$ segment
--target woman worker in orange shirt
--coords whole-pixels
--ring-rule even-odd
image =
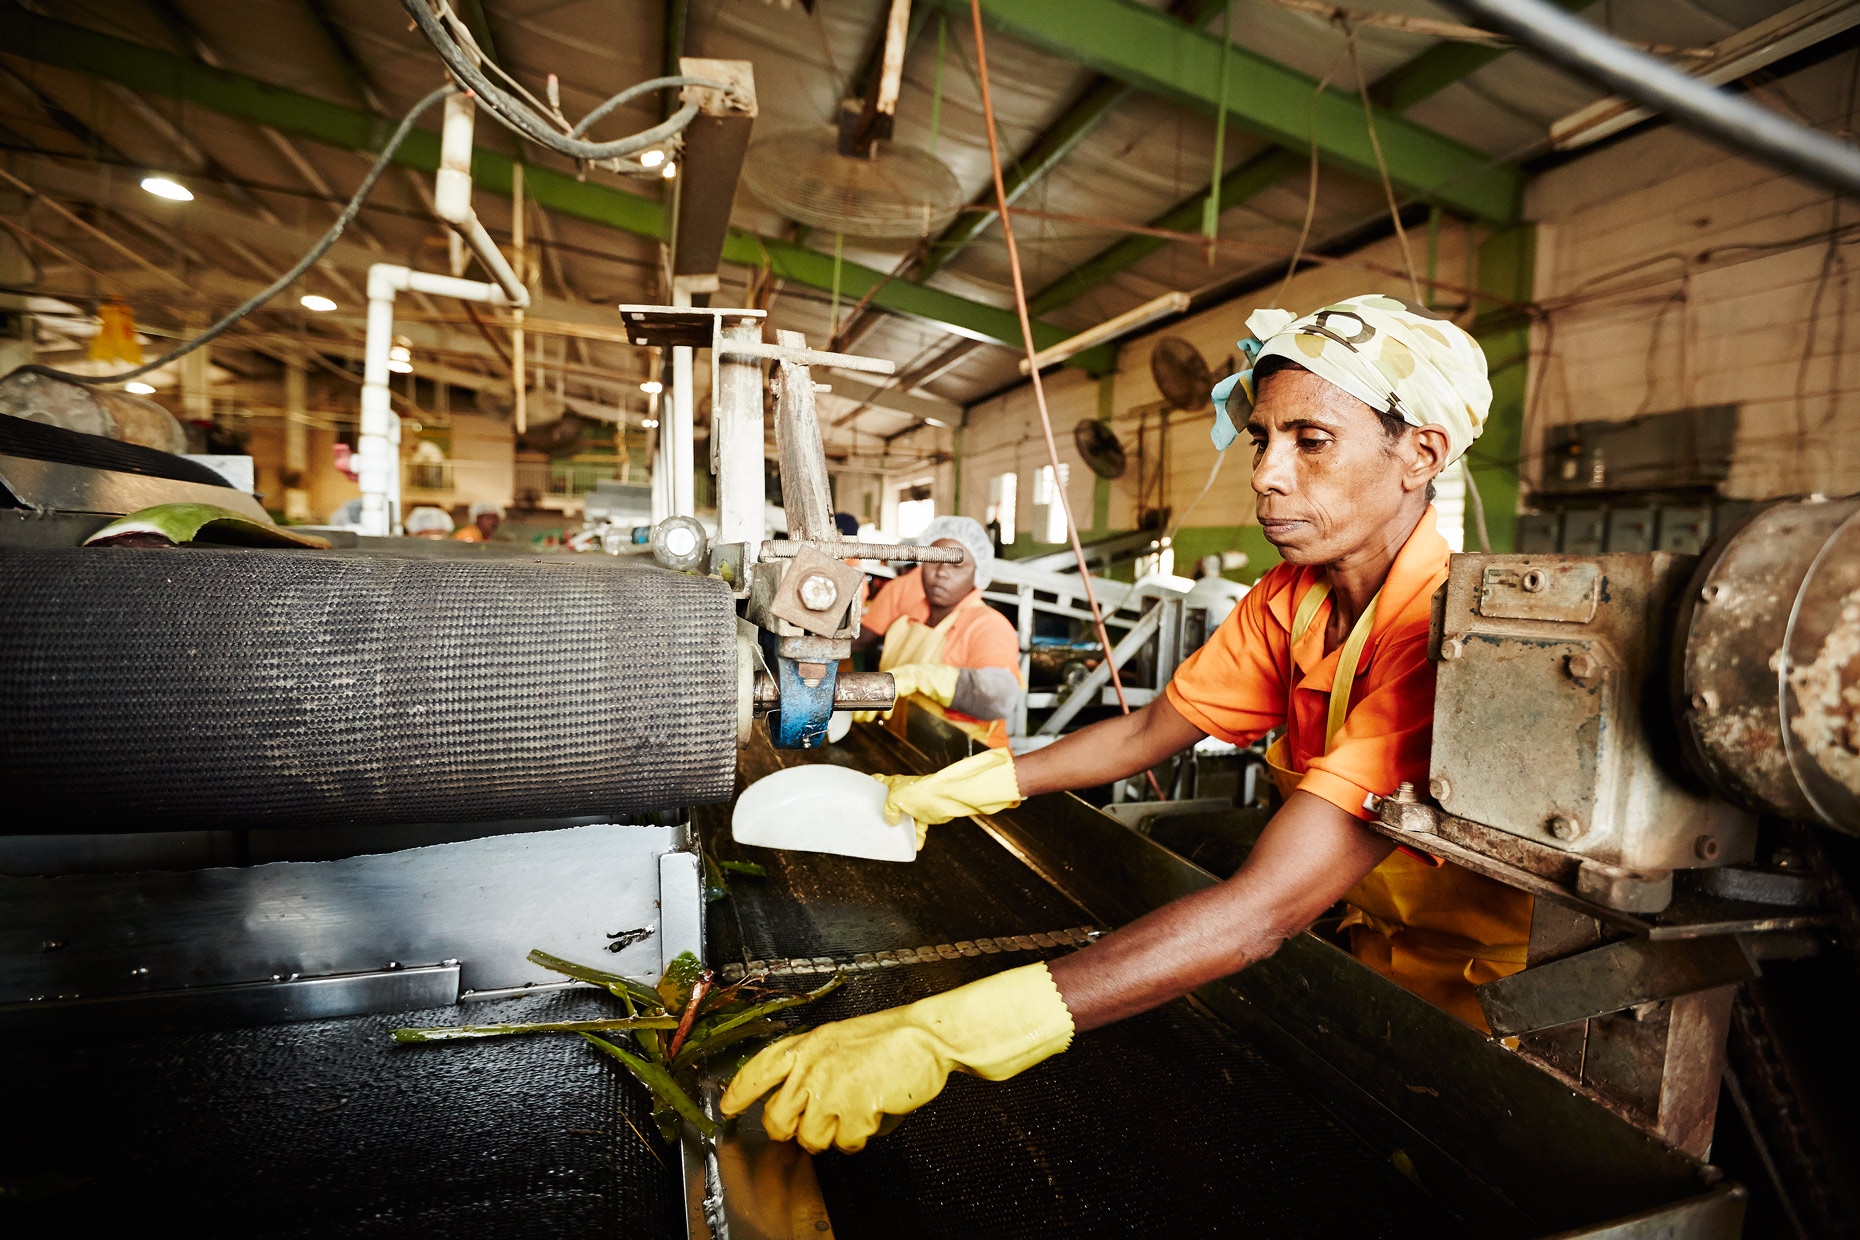
[[[978,521],[965,517],[940,517],[930,523],[922,538],[930,545],[963,550],[963,560],[956,564],[929,563],[885,585],[863,614],[863,631],[853,648],[868,649],[882,639],[883,649],[879,669],[894,675],[900,709],[884,713],[901,736],[908,706],[929,710],[985,746],[1004,751],[1008,743],[1005,721],[1021,694],[1018,635],[1006,618],[983,601],[982,590],[991,579],[994,549]],[[858,712],[855,721],[879,719],[880,712]]]
[[[1296,319],[1286,311],[1258,310],[1247,320],[1254,368],[1217,388],[1216,446],[1225,449],[1241,419],[1255,449],[1251,483],[1263,532],[1282,555],[1203,648],[1182,665],[1166,693],[1135,713],[1096,724],[1017,760],[1003,749],[972,756],[930,776],[880,776],[892,789],[885,807],[927,825],[1015,806],[1026,796],[1103,784],[1153,767],[1210,734],[1243,745],[1284,726],[1269,756],[1285,800],[1234,877],[1165,906],[1070,956],[1001,973],[913,1004],[822,1026],[768,1047],[739,1072],[721,1103],[733,1115],[771,1089],[764,1129],[812,1150],[861,1148],[887,1114],[902,1114],[936,1097],[953,1069],[1000,1081],[1065,1049],[1077,1033],[1153,1008],[1269,956],[1341,899],[1357,957],[1414,992],[1483,1029],[1472,986],[1522,968],[1532,902],[1520,891],[1404,851],[1364,825],[1376,798],[1427,778],[1435,681],[1427,654],[1431,596],[1446,578],[1449,553],[1430,503],[1434,478],[1460,458],[1482,430],[1492,398],[1483,355],[1467,333],[1433,314],[1387,297],[1365,295]]]

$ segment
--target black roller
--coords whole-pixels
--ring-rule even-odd
[[[0,785],[5,791],[4,830],[23,833],[466,822],[615,813],[727,798],[734,778],[737,686],[733,601],[721,582],[598,557],[435,561],[362,552],[118,547],[57,550],[0,548]]]

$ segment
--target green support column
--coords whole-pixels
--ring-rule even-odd
[[[1091,532],[1094,536],[1102,536],[1108,530],[1111,493],[1111,480],[1094,472],[1093,501]],[[1099,376],[1097,408],[1098,420],[1108,427],[1115,416],[1115,370]]]
[[[1515,551],[1525,404],[1528,388],[1531,329],[1529,317],[1521,311],[1503,307],[1478,315],[1472,332],[1486,354],[1493,392],[1492,406],[1484,432],[1466,458],[1483,500],[1493,552]],[[1490,236],[1478,246],[1478,289],[1517,302],[1528,302],[1532,297],[1535,257],[1535,226],[1526,223]],[[1466,516],[1466,548],[1479,547],[1470,501]]]

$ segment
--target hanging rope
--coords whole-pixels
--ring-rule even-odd
[[[1058,499],[1065,520],[1068,539],[1076,561],[1088,607],[1121,712],[1128,715],[1130,708],[1112,652],[1112,647],[1095,594],[1066,491],[1058,485],[1062,471],[1036,353],[1022,270],[1009,213],[989,84],[980,0],[970,0],[976,50],[977,76],[1001,228],[1005,237],[1016,307],[1029,367],[1029,373]],[[1150,786],[1158,801],[1167,800],[1153,771],[1145,771]]]

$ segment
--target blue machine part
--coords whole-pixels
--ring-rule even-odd
[[[781,707],[768,718],[774,747],[788,749],[811,749],[824,744],[833,708],[838,668],[837,662],[825,663],[826,673],[815,687],[807,686],[798,671],[797,660],[777,656],[775,660]]]

